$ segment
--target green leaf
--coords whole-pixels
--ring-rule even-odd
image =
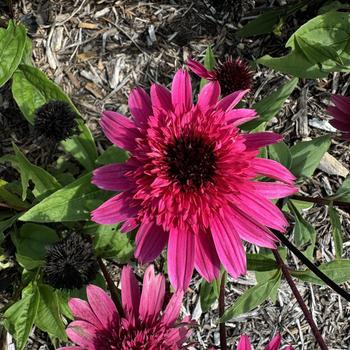
[[[16,247],[16,257],[20,265],[26,269],[31,270],[36,268],[42,265],[44,261],[46,253],[46,247],[56,242],[59,238],[54,230],[46,226],[32,223],[27,223],[22,226],[20,230],[15,233],[12,237],[12,239]]]
[[[70,221],[89,220],[91,211],[110,197],[110,193],[106,191],[101,191],[91,183],[91,173],[85,175],[61,189],[55,192],[26,212],[20,219],[22,221],[45,222],[55,222]]]
[[[220,321],[222,322],[226,322],[240,315],[248,312],[252,310],[261,304],[268,299],[270,295],[274,293],[275,290],[277,290],[280,284],[281,276],[281,272],[279,269],[271,278],[260,284],[259,283],[253,287],[249,288],[245,293],[238,297],[234,304],[229,308],[225,312]]]
[[[26,41],[26,33],[24,25],[15,25],[14,21],[10,20],[7,29],[0,29],[0,87],[4,85],[11,77],[14,72],[17,68],[21,61]]]
[[[21,200],[17,195],[12,193],[11,191],[7,189],[8,185],[8,183],[0,178],[0,199],[12,207],[12,208],[21,210],[29,207],[28,203]]]
[[[17,302],[7,309],[4,315],[5,319],[4,323],[6,328],[8,329],[9,333],[13,335],[16,341],[16,349],[20,350],[24,349],[34,322],[37,312],[39,304],[39,296],[38,291],[36,286],[30,285],[23,291],[22,299]]]
[[[290,168],[292,161],[292,157],[288,146],[283,142],[278,142],[268,147],[269,158],[274,160],[280,163],[286,167],[286,168]]]
[[[119,225],[100,225],[93,223],[87,223],[84,228],[84,232],[90,234],[94,236],[93,245],[96,255],[105,258],[112,258],[116,260],[120,263],[125,263],[129,262],[132,256],[134,251],[134,247],[130,239],[128,234],[124,234],[119,231]]]
[[[47,192],[56,190],[60,188],[59,184],[55,178],[43,169],[29,162],[29,161],[14,143],[13,146],[16,157],[17,163],[12,165],[18,168],[18,170],[21,176],[22,190],[22,200],[25,200],[27,196],[27,189],[29,184],[29,180],[32,180],[35,186],[33,190],[33,194],[37,197],[46,194]]]
[[[247,269],[251,271],[269,271],[277,268],[278,267],[275,260],[272,259],[263,254],[247,254]]]
[[[338,259],[327,263],[321,264],[318,268],[331,279],[335,282],[339,284],[346,282],[350,280],[350,259]],[[303,271],[291,271],[291,274],[295,277],[299,278],[301,280],[319,285],[324,285],[325,283],[320,279],[311,271],[307,269]]]
[[[274,31],[276,26],[279,24],[281,19],[290,15],[294,13],[300,9],[307,4],[309,0],[303,0],[305,1],[300,1],[295,4],[287,5],[272,9],[266,11],[253,20],[249,22],[235,33],[241,38],[258,35],[270,33]]]
[[[128,153],[124,150],[117,147],[113,145],[113,146],[108,147],[96,160],[96,165],[99,166],[108,164],[113,163],[122,163],[128,159]]]
[[[21,64],[13,75],[12,86],[12,92],[15,100],[23,114],[30,123],[34,125],[34,113],[39,107],[52,100],[57,100],[69,103],[74,111],[78,114],[80,114],[68,96],[53,82],[46,77],[46,75],[37,68],[29,65]]]
[[[331,1],[326,2],[323,6],[319,8],[318,13],[319,14],[324,14],[330,11],[336,11],[342,9],[350,9],[350,4],[347,4],[343,2],[330,0]]]
[[[21,63],[28,65],[33,65],[32,58],[33,50],[32,46],[32,42],[30,38],[28,37],[26,37],[24,51],[23,50],[23,55]]]
[[[285,46],[291,48],[291,52],[287,55],[279,58],[273,58],[267,55],[257,60],[257,62],[284,73],[293,75],[302,78],[319,78],[326,77],[330,71],[341,71],[348,72],[350,68],[350,13],[332,11],[316,17],[315,17],[299,28],[289,39]]]
[[[298,143],[290,148],[290,150],[292,157],[292,161],[291,170],[296,177],[304,176],[308,177],[312,176],[314,172],[319,164],[322,158],[329,148],[331,143],[331,139],[330,135],[326,135],[314,139],[310,141],[303,141]]]
[[[327,198],[334,200],[337,200],[345,202],[350,202],[350,176],[348,176],[343,182],[341,186],[333,196]]]
[[[293,78],[285,84],[280,87],[274,92],[253,105],[251,109],[255,109],[259,117],[242,125],[240,128],[244,130],[250,130],[254,129],[261,124],[270,120],[279,112],[287,98],[288,98],[297,85],[299,80],[297,78]]]
[[[36,317],[34,323],[38,327],[43,331],[47,332],[51,337],[58,338],[63,341],[67,340],[65,329],[62,318],[60,315],[60,309],[58,297],[56,291],[51,287],[47,285],[41,284],[38,287],[40,298],[39,304]]]
[[[208,46],[205,53],[204,61],[204,65],[205,67],[208,71],[212,71],[214,68],[216,63],[215,60],[215,56],[212,50],[211,46]],[[207,82],[207,80],[202,78],[200,82],[200,90]]]
[[[200,287],[200,298],[201,308],[203,312],[207,312],[215,301],[218,299],[220,291],[220,278],[219,278],[210,283],[206,281],[203,278]]]
[[[4,235],[4,231],[11,227],[16,221],[21,214],[18,214],[7,219],[8,216],[6,214],[4,221],[2,217],[0,223],[0,255],[2,252],[1,243],[2,243],[5,237]]]
[[[81,121],[79,121],[79,126],[80,134],[74,136],[67,140],[61,142],[62,145],[65,151],[72,154],[73,156],[86,170],[91,171],[95,168],[95,161],[98,156],[94,139],[88,127]]]
[[[313,226],[304,219],[298,210],[291,201],[288,201],[288,206],[295,219],[295,224],[293,228],[295,243],[299,248],[305,250],[305,255],[310,259],[312,259],[313,254],[316,241],[316,232]]]
[[[343,251],[343,246],[342,229],[339,215],[336,209],[331,205],[328,207],[330,220],[332,227],[332,231],[335,250],[335,255],[337,259],[341,259]]]

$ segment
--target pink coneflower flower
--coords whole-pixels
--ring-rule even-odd
[[[328,106],[327,112],[334,117],[330,122],[335,128],[341,131],[344,139],[350,140],[350,97],[343,96],[339,95],[332,95],[331,100],[335,106]]]
[[[196,74],[202,78],[206,79],[210,81],[218,81],[220,85],[221,89],[222,96],[226,96],[236,91],[250,89],[252,84],[252,80],[253,74],[250,70],[248,64],[243,60],[239,58],[235,60],[230,56],[223,61],[219,61],[216,65],[212,71],[208,71],[201,63],[190,58],[187,61],[187,66]]]
[[[69,324],[66,332],[71,341],[78,345],[61,348],[61,350],[103,350],[171,350],[184,349],[183,344],[190,334],[188,327],[189,318],[184,319],[181,323],[176,323],[180,310],[183,295],[182,291],[177,291],[171,298],[163,313],[162,310],[165,294],[165,278],[161,275],[156,276],[152,265],[146,269],[143,281],[143,287],[141,293],[135,276],[129,266],[123,267],[121,281],[122,304],[125,316],[119,314],[111,298],[100,288],[94,285],[88,285],[87,290],[88,302],[80,299],[74,298],[69,301],[69,306],[76,320]]]
[[[189,74],[181,68],[174,77],[171,93],[165,87],[155,84],[151,86],[151,99],[143,89],[137,88],[130,93],[129,106],[134,119],[130,119],[116,112],[106,111],[102,114],[101,125],[107,137],[117,146],[127,149],[130,153],[130,159],[124,164],[110,164],[94,170],[93,183],[104,190],[122,191],[92,212],[92,220],[103,225],[124,222],[120,229],[125,233],[140,226],[136,237],[136,258],[142,263],[150,262],[158,256],[166,245],[168,246],[168,271],[170,280],[175,289],[187,289],[194,267],[206,280],[211,281],[218,277],[221,263],[232,277],[237,277],[246,272],[246,256],[241,239],[266,247],[274,248],[276,239],[268,227],[284,232],[288,224],[282,213],[270,200],[295,194],[294,176],[282,165],[272,160],[258,158],[259,148],[279,141],[282,137],[272,132],[241,134],[237,126],[255,117],[255,111],[250,109],[233,109],[247,91],[238,91],[218,101],[221,89],[217,81],[210,82],[201,90],[196,106],[192,101],[192,90]],[[259,175],[278,180],[277,182],[261,182],[256,179]]]
[[[252,350],[252,347],[248,336],[244,335],[242,335],[238,344],[237,349],[238,350]],[[281,339],[281,338],[280,334],[277,334],[269,343],[265,348],[265,350],[276,350],[280,349]],[[288,346],[283,350],[293,350],[293,348],[292,346]]]

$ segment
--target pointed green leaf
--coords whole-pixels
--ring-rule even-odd
[[[14,72],[20,63],[24,50],[26,42],[26,33],[24,25],[17,25],[10,19],[7,30],[0,28],[0,87],[4,85],[11,77]]]
[[[99,166],[108,164],[113,163],[121,163],[127,160],[128,158],[128,153],[124,150],[117,147],[113,145],[113,146],[108,147],[96,160],[96,165]]]
[[[332,227],[332,231],[335,250],[335,255],[337,259],[341,259],[343,251],[343,246],[342,229],[339,215],[336,209],[331,205],[328,207],[330,220]]]
[[[220,291],[220,278],[219,278],[210,283],[206,281],[203,278],[200,287],[200,298],[201,308],[203,312],[207,312],[215,301],[218,299]]]
[[[60,314],[59,302],[56,291],[51,287],[41,283],[38,287],[40,297],[39,304],[36,317],[34,323],[38,327],[43,331],[47,332],[51,337],[57,338],[63,341],[67,340],[65,329],[62,318]]]
[[[318,268],[331,279],[335,282],[339,284],[346,282],[350,280],[350,259],[338,259],[337,260],[322,264]],[[308,269],[302,271],[292,271],[291,274],[295,277],[299,278],[301,280],[319,285],[324,285],[325,283],[320,279],[312,272]]]
[[[269,146],[268,147],[269,158],[274,160],[280,163],[286,167],[286,168],[290,168],[292,161],[292,157],[288,146],[283,142],[279,142]]]
[[[56,222],[69,221],[90,220],[90,212],[110,197],[110,193],[106,191],[102,191],[92,184],[91,183],[91,173],[85,175],[61,189],[55,192],[33,207],[21,216],[20,220],[24,221],[43,222]]]
[[[254,129],[261,124],[270,120],[279,112],[287,98],[288,98],[299,82],[297,78],[293,78],[285,84],[280,87],[274,92],[253,105],[252,108],[256,110],[258,116],[257,118],[242,125],[240,128],[244,130],[250,130]]]
[[[319,164],[322,158],[329,148],[331,143],[331,139],[330,135],[326,135],[314,139],[310,141],[305,141],[299,142],[295,145],[290,148],[290,150],[292,157],[292,161],[291,170],[296,177],[304,176],[308,177],[312,176],[314,172]]]
[[[24,349],[34,322],[37,312],[39,304],[39,294],[36,286],[30,285],[23,291],[22,299],[17,302],[7,309],[4,315],[5,320],[4,323],[9,332],[9,333],[13,335],[16,341],[16,349],[20,350]]]
[[[21,176],[22,190],[22,200],[26,199],[29,180],[32,180],[35,186],[33,190],[33,194],[37,197],[46,194],[47,192],[56,190],[60,188],[60,186],[56,179],[50,174],[42,168],[32,164],[23,154],[15,144],[12,144],[16,155],[17,163],[13,165],[17,166]]]
[[[209,71],[211,71],[214,69],[215,65],[215,56],[212,50],[211,46],[208,46],[206,50],[204,60],[204,64],[205,68]],[[207,82],[207,80],[202,78],[200,82],[200,90]]]
[[[86,170],[91,171],[95,168],[95,161],[97,157],[97,152],[95,142],[90,130],[82,121],[79,121],[79,126],[80,134],[74,136],[67,140],[61,142],[62,145],[65,151],[72,154],[73,156]]]
[[[253,287],[249,288],[245,293],[238,297],[232,306],[228,309],[225,312],[221,319],[221,322],[226,322],[240,315],[248,312],[260,305],[269,298],[270,295],[279,287],[281,279],[281,272],[279,269],[272,277],[263,283],[258,284]]]

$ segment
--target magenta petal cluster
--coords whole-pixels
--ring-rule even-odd
[[[188,72],[180,68],[173,79],[171,90],[156,84],[151,86],[150,96],[141,88],[134,89],[129,96],[129,106],[133,119],[128,118],[116,112],[106,111],[102,114],[101,125],[107,138],[117,146],[125,149],[131,154],[126,163],[106,165],[94,171],[93,183],[101,189],[120,192],[92,212],[92,220],[101,224],[112,224],[122,222],[121,231],[128,232],[138,227],[135,256],[142,263],[148,263],[155,259],[167,244],[168,270],[169,278],[174,288],[184,290],[188,287],[194,268],[209,282],[219,276],[221,263],[234,278],[246,273],[246,257],[242,239],[263,247],[274,248],[276,239],[269,228],[284,232],[288,224],[282,213],[270,200],[295,194],[294,176],[278,162],[258,157],[259,148],[280,141],[280,135],[270,132],[249,134],[240,132],[237,126],[256,117],[255,110],[235,107],[248,90],[238,91],[220,99],[220,84],[216,81],[208,82],[201,91],[195,105],[192,100],[192,87]],[[268,177],[271,181],[258,181],[259,176]]]
[[[335,118],[330,121],[330,124],[343,133],[343,138],[350,141],[350,97],[343,96],[339,95],[333,95],[331,100],[335,106],[328,106],[327,112]]]
[[[244,335],[242,335],[239,341],[237,348],[237,350],[252,350],[252,347],[248,336]],[[269,343],[265,348],[265,350],[280,350],[281,338],[280,334],[277,334]],[[293,346],[288,346],[283,350],[293,350]]]
[[[70,299],[69,306],[76,320],[69,324],[66,332],[71,341],[78,345],[65,347],[58,350],[138,350],[172,350],[183,349],[183,344],[190,334],[188,326],[189,319],[187,318],[180,323],[176,323],[180,310],[183,295],[181,291],[176,292],[171,298],[163,313],[162,311],[165,294],[165,278],[161,275],[156,276],[152,265],[146,269],[143,281],[143,287],[141,293],[135,276],[129,266],[123,267],[121,280],[122,286],[122,305],[124,312],[123,317],[119,314],[111,298],[99,287],[92,285],[87,286],[88,302],[76,298]]]

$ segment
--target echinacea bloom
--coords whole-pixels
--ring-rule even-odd
[[[239,58],[235,60],[230,56],[223,61],[219,61],[216,65],[212,71],[207,70],[201,63],[190,58],[187,61],[187,66],[196,74],[202,78],[211,81],[217,80],[220,84],[222,96],[226,96],[236,91],[250,89],[252,84],[252,77],[253,75],[249,68],[248,64],[243,60]]]
[[[185,318],[181,323],[177,323],[183,296],[183,292],[177,291],[171,298],[163,313],[162,310],[165,294],[165,278],[161,275],[156,276],[152,264],[145,272],[142,291],[141,293],[135,276],[130,266],[125,266],[122,271],[121,282],[122,286],[121,292],[124,315],[119,314],[111,298],[99,287],[92,285],[87,286],[88,302],[80,299],[74,298],[69,301],[69,306],[76,320],[69,324],[66,332],[71,341],[78,345],[65,347],[59,350],[137,350],[141,349],[148,350],[172,350],[183,349],[183,344],[190,334],[189,326],[189,319]]]
[[[335,128],[342,132],[343,139],[350,140],[350,97],[343,96],[339,95],[332,95],[331,100],[334,104],[334,106],[328,106],[327,112],[333,116],[333,118],[330,122]]]
[[[94,170],[93,183],[104,190],[122,191],[92,212],[92,220],[101,224],[125,223],[121,226],[122,233],[137,228],[135,257],[142,263],[152,262],[167,244],[168,269],[169,279],[175,289],[187,289],[194,267],[209,282],[219,276],[220,264],[235,278],[246,273],[246,257],[242,239],[264,247],[274,248],[276,239],[268,227],[284,232],[288,224],[282,213],[270,200],[295,194],[294,176],[282,165],[272,160],[258,158],[259,148],[280,141],[282,137],[272,132],[242,134],[237,126],[256,117],[256,111],[249,109],[233,109],[247,91],[238,91],[220,100],[220,87],[217,81],[208,82],[200,92],[197,104],[192,103],[192,88],[188,72],[180,69],[174,77],[171,92],[161,85],[153,84],[151,88],[151,97],[141,88],[134,89],[129,96],[129,106],[134,119],[130,119],[116,112],[106,111],[102,114],[101,126],[109,140],[130,152],[130,158],[123,164],[110,164]],[[263,182],[257,180],[257,176],[265,176],[279,181]]]
[[[242,335],[238,344],[237,349],[238,350],[252,350],[252,347],[248,336],[244,335]],[[265,348],[265,350],[280,350],[281,338],[280,334],[277,334],[269,343]],[[293,348],[292,346],[288,346],[283,350],[293,350]]]

